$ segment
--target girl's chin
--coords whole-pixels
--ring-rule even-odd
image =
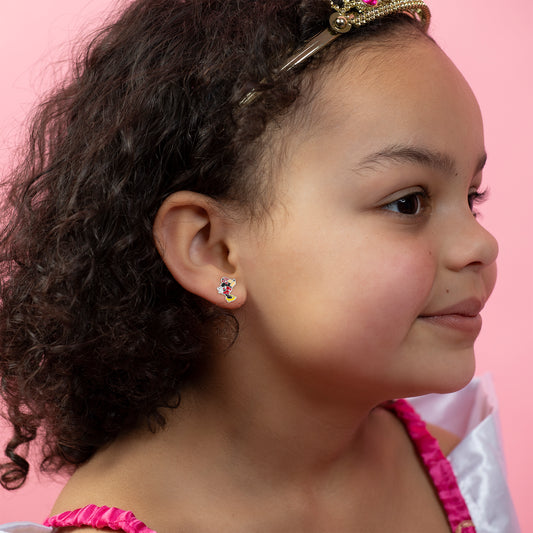
[[[407,392],[403,397],[415,397],[433,393],[440,394],[445,394],[457,392],[467,386],[473,378],[475,374],[475,361],[472,349],[469,353],[465,353],[444,365],[435,365],[425,368],[423,372],[417,373]]]
[[[474,377],[475,367],[473,364],[471,369],[459,369],[455,372],[443,373],[436,379],[430,381],[417,393],[409,395],[411,396],[419,396],[432,393],[441,394],[447,394],[456,392],[467,386]]]

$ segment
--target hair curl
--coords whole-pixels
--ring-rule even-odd
[[[0,239],[0,360],[1,392],[14,433],[5,450],[9,461],[1,466],[1,484],[8,489],[22,486],[28,473],[27,446],[40,436],[43,472],[82,464],[100,447],[144,420],[153,430],[165,424],[159,408],[177,406],[180,389],[192,369],[206,356],[211,326],[222,321],[230,339],[238,333],[234,317],[188,293],[172,278],[158,254],[151,234],[154,217],[164,199],[177,190],[190,190],[239,203],[251,213],[263,211],[269,200],[262,180],[249,170],[258,165],[266,125],[290,107],[297,98],[302,77],[297,71],[273,80],[271,74],[295,49],[323,28],[331,9],[325,0],[139,0],[128,6],[116,21],[101,31],[74,65],[71,77],[35,112],[26,157],[12,175],[3,214],[7,220]],[[359,41],[386,36],[396,26],[417,25],[407,16],[390,16],[337,41]],[[238,101],[261,80],[270,80],[254,105],[239,107]],[[323,64],[325,53],[312,59],[315,64]]]

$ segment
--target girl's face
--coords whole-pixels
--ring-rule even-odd
[[[462,76],[438,47],[426,39],[416,38],[395,46],[381,46],[357,56],[347,49],[340,61],[322,71],[324,83],[310,108],[307,127],[291,135],[280,167],[278,200],[262,231],[245,228],[242,270],[247,291],[247,303],[239,312],[242,340],[308,389],[340,395],[376,395],[376,399],[456,390],[466,384],[474,372],[473,344],[481,327],[479,313],[492,291],[496,276],[497,243],[476,218],[476,201],[482,189],[481,172],[485,158],[482,122],[477,102]]]

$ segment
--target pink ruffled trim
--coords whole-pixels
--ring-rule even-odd
[[[46,519],[43,525],[56,528],[65,527],[76,527],[89,526],[98,529],[108,528],[127,533],[156,533],[155,531],[147,527],[144,523],[137,519],[131,511],[125,511],[112,507],[103,506],[101,507],[92,504],[76,510],[64,512]]]
[[[433,482],[448,518],[452,532],[475,533],[475,528],[472,524],[470,515],[466,504],[459,489],[455,475],[449,462],[442,452],[437,441],[428,431],[425,424],[410,404],[405,400],[398,400],[387,403],[385,407],[395,413],[403,423],[425,466],[427,471]]]

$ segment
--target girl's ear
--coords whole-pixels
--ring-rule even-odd
[[[155,218],[153,230],[156,246],[169,271],[179,284],[187,290],[220,307],[231,308],[239,307],[245,302],[246,292],[243,278],[239,279],[238,259],[232,241],[235,224],[227,217],[214,200],[204,195],[188,191],[179,191],[168,197],[161,206]],[[218,291],[222,278],[228,278],[227,284]],[[235,279],[237,284],[231,283]]]

